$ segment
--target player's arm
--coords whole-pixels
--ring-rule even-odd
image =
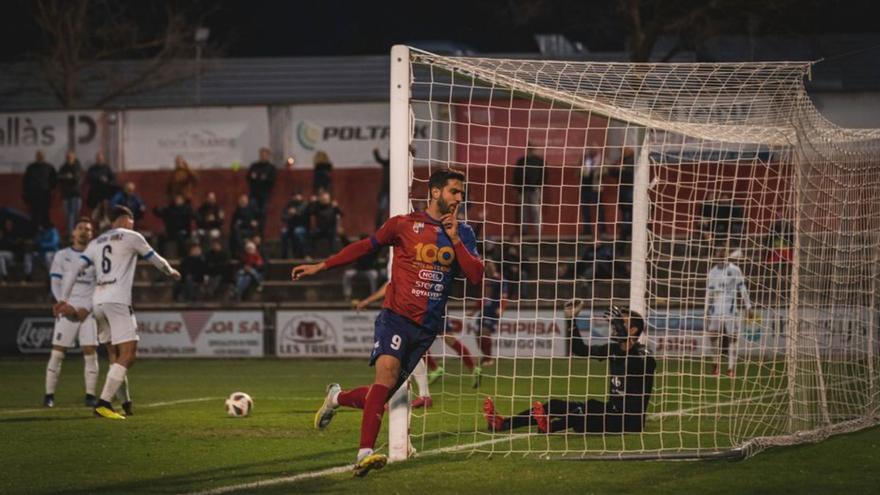
[[[470,283],[474,285],[478,285],[482,282],[484,271],[484,267],[476,249],[476,240],[472,230],[469,227],[459,230],[458,226],[457,211],[460,206],[458,203],[453,211],[444,215],[440,219],[446,233],[452,242],[453,248],[455,252],[457,262],[462,272]]]
[[[566,304],[565,312],[568,319],[567,324],[570,340],[570,356],[591,357],[601,359],[607,358],[611,352],[611,343],[602,345],[590,346],[585,343],[576,323],[576,319],[582,308],[583,303],[579,301],[574,301]]]
[[[399,225],[401,220],[398,215],[385,222],[382,227],[369,237],[352,243],[322,262],[314,264],[305,264],[294,267],[291,272],[291,277],[293,281],[314,275],[322,271],[351,263],[362,257],[375,251],[384,245],[391,245],[396,242]]]
[[[753,318],[752,306],[748,290],[747,285],[741,271],[737,275],[737,288],[739,291],[742,299],[743,305],[746,311],[749,318]]]
[[[53,307],[53,313],[56,317],[61,316],[72,317],[76,313],[76,309],[67,303],[79,272],[92,264],[91,259],[87,255],[89,251],[87,248],[87,251],[79,256],[74,262],[69,264],[62,274],[61,283],[61,287],[59,293],[56,297],[57,302]]]
[[[154,251],[141,234],[135,232],[131,236],[133,247],[137,254],[157,268],[159,271],[175,280],[179,280],[181,276],[179,272],[170,265],[166,259]]]
[[[63,268],[61,264],[62,255],[61,251],[58,251],[53,258],[49,274],[50,280],[50,286],[52,294],[56,302],[61,300],[63,280]]]
[[[390,281],[389,281],[384,284],[377,291],[366,298],[362,300],[352,300],[352,304],[356,310],[360,311],[364,309],[374,302],[375,302],[385,297],[386,291]]]

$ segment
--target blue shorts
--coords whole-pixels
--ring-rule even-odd
[[[494,317],[493,315],[484,313],[480,319],[480,330],[485,331],[489,333],[495,333],[497,330],[499,319],[496,312]]]
[[[436,338],[436,334],[404,317],[397,314],[387,309],[383,309],[376,318],[374,336],[374,344],[370,359],[370,366],[374,365],[380,355],[389,355],[398,359],[401,364],[401,383],[409,376],[425,353],[430,347]]]

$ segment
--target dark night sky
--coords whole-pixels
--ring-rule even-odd
[[[516,52],[537,51],[532,34],[562,32],[573,40],[582,42],[592,51],[621,50],[624,45],[623,27],[611,1],[532,0],[544,6],[525,23],[515,8],[504,7],[524,1],[446,0],[432,2],[319,0],[307,2],[251,0],[235,0],[220,2],[201,0],[201,4],[214,12],[207,19],[212,41],[223,43],[225,56],[242,57],[300,55],[385,54],[393,43],[423,40],[451,40],[467,44],[478,52]],[[834,1],[802,0],[789,7],[770,23],[772,30],[784,34],[823,33],[861,33],[880,32],[870,1]],[[31,0],[15,0],[5,3],[0,22],[0,60],[7,61],[20,59],[34,40],[40,40],[40,34],[30,16]]]

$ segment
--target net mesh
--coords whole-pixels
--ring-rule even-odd
[[[411,50],[411,111],[412,144],[427,152],[411,156],[409,198],[414,209],[423,208],[431,171],[450,165],[467,173],[467,193],[462,218],[475,228],[488,273],[482,287],[456,286],[448,308],[447,334],[433,346],[432,408],[413,410],[409,435],[416,449],[590,457],[709,456],[733,452],[750,454],[768,446],[812,440],[877,423],[878,316],[876,299],[880,245],[880,130],[841,129],[824,119],[812,105],[803,85],[811,64],[796,62],[715,64],[632,64],[447,57]],[[658,363],[642,432],[587,434],[568,429],[545,435],[527,414],[533,403],[559,399],[573,402],[609,401],[610,361],[570,355],[572,337],[594,346],[608,344],[609,324],[601,315],[612,303],[644,313],[648,329],[642,341]],[[482,408],[490,396],[499,415],[526,417],[521,428],[496,432],[489,428]],[[573,300],[584,303],[576,317],[566,315],[563,306]],[[714,269],[723,274],[716,285],[709,273]]]

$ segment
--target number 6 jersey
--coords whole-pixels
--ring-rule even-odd
[[[127,229],[118,228],[107,231],[91,241],[81,257],[82,263],[95,266],[96,284],[93,296],[93,304],[112,303],[131,305],[132,286],[138,258],[139,256],[151,261],[155,265],[162,269],[169,264],[155,252],[140,233]]]

